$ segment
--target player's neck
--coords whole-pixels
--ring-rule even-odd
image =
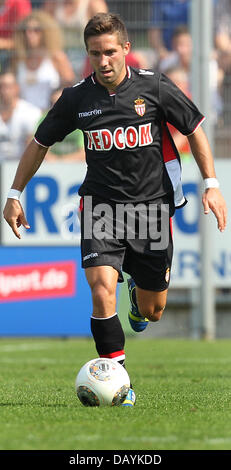
[[[113,94],[117,93],[116,92],[116,88],[117,90],[118,85],[114,86],[116,87],[110,86],[111,87],[107,86],[104,85],[110,95]]]
[[[103,82],[96,76],[97,81],[103,86],[106,88],[109,94],[115,94],[118,87],[125,79],[128,75],[127,66],[123,71],[120,76],[115,82],[111,83],[107,83]]]

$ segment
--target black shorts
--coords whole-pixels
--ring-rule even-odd
[[[81,199],[80,208],[82,268],[105,265],[114,267],[119,273],[118,281],[123,283],[123,271],[129,274],[134,280],[137,286],[145,290],[162,291],[168,288],[169,284],[173,250],[172,229],[171,218],[174,213],[174,205],[172,199],[166,196],[147,203],[131,205],[124,205],[103,201],[91,196],[85,196]]]

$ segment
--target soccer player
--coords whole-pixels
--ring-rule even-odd
[[[80,210],[82,238],[81,244],[82,262],[91,291],[93,304],[93,312],[91,318],[91,328],[97,351],[100,357],[112,358],[124,364],[125,356],[125,337],[116,310],[116,292],[117,282],[122,280],[122,270],[131,275],[128,283],[131,306],[129,321],[134,331],[142,331],[150,321],[159,321],[165,308],[170,278],[172,255],[171,219],[176,207],[181,207],[186,203],[181,186],[180,162],[177,150],[167,128],[168,121],[187,137],[205,183],[205,189],[202,200],[205,214],[211,209],[216,217],[219,230],[224,231],[226,224],[226,206],[217,181],[210,147],[201,125],[204,117],[193,103],[163,74],[126,67],[126,57],[130,49],[126,27],[117,14],[102,13],[93,17],[85,27],[84,36],[87,51],[94,73],[75,86],[64,89],[63,93],[38,128],[34,138],[22,156],[4,210],[4,216],[16,236],[20,239],[19,226],[29,227],[19,200],[21,192],[40,166],[49,147],[77,128],[84,131],[87,166],[87,173],[78,193],[82,196]],[[135,402],[135,394],[131,387],[124,405],[133,406]]]

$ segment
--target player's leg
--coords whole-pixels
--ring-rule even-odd
[[[124,349],[125,343],[125,336],[118,316],[116,310],[116,289],[118,280],[122,281],[121,267],[123,260],[125,249],[124,244],[115,238],[112,238],[97,236],[97,230],[92,230],[92,237],[85,237],[85,222],[91,220],[93,228],[95,221],[98,222],[98,216],[94,212],[96,201],[92,200],[92,208],[88,207],[84,200],[82,200],[80,215],[81,221],[81,244],[82,266],[85,270],[86,277],[91,290],[93,309],[91,320],[91,330],[99,356],[114,359],[124,366],[125,358],[125,353]],[[128,403],[124,406],[133,406],[135,403],[135,395],[130,388],[128,399]]]
[[[154,322],[159,321],[162,316],[166,304],[169,284],[170,280],[170,274],[173,252],[173,245],[171,223],[168,228],[169,232],[168,247],[163,250],[155,250],[145,251],[142,255],[142,241],[135,242],[132,247],[131,255],[126,260],[127,271],[133,276],[128,280],[128,287],[131,306],[128,316],[130,324],[133,330],[137,332],[143,331],[147,326],[150,321]]]
[[[156,292],[142,289],[136,286],[136,297],[139,311],[142,316],[147,318],[150,322],[156,322],[160,320],[166,305],[168,289],[160,292]]]
[[[106,266],[94,266],[86,268],[85,271],[86,277],[91,290],[93,306],[93,312],[92,316],[96,318],[106,318],[111,316],[115,313],[116,305],[116,290],[118,279],[118,272],[111,266]]]
[[[140,288],[136,286],[134,281],[131,277],[128,281],[128,284],[130,301],[131,305],[129,313],[129,321],[134,331],[139,332],[143,331],[148,325],[149,321],[154,322],[159,321],[161,318],[166,305],[168,289],[160,292],[147,290]]]
[[[125,359],[124,344],[125,346],[125,336],[118,316],[116,310],[116,290],[118,279],[118,271],[111,266],[94,266],[85,269],[86,277],[91,290],[93,307],[93,310],[91,318],[91,329],[97,351],[100,357],[105,357],[114,359],[123,364]]]
[[[91,319],[91,330],[99,356],[113,359],[118,361],[121,365],[125,366],[125,353],[124,349],[125,343],[125,336],[118,316],[116,310],[116,290],[118,279],[118,271],[111,266],[93,266],[85,269],[86,277],[91,290],[93,306],[93,311]],[[136,397],[131,384],[130,389],[126,398],[122,404],[122,406],[134,406],[136,401]]]

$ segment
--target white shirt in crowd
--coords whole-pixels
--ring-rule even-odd
[[[21,156],[28,142],[28,139],[34,135],[39,120],[42,114],[40,109],[29,103],[21,99],[18,99],[17,104],[10,119],[4,122],[0,114],[0,161],[7,160],[19,159]]]
[[[60,79],[59,75],[52,62],[50,58],[45,58],[41,63],[39,67],[35,70],[29,70],[24,62],[20,62],[18,65],[17,74],[17,81],[19,85],[20,89],[20,96],[25,100],[33,104],[38,107],[44,111],[50,107],[50,97],[52,92],[60,86]]]

